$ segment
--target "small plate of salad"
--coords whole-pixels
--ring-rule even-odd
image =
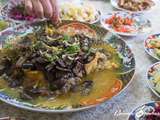
[[[154,64],[149,67],[147,74],[147,82],[148,86],[152,91],[154,94],[160,98],[160,62],[158,62]]]
[[[144,42],[145,51],[152,57],[159,61],[160,61],[160,34],[153,34],[155,35],[150,35]]]
[[[26,12],[24,2],[23,0],[17,0],[19,1],[15,0],[11,0],[13,1],[9,1],[2,7],[1,11],[1,15],[6,19],[11,21],[15,23],[20,23],[33,22],[38,21],[42,21],[45,19],[36,18],[38,17],[34,14],[30,15]]]
[[[108,30],[112,32],[116,33],[120,35],[127,36],[135,36],[139,34],[142,34],[150,32],[151,28],[151,22],[147,19],[140,15],[136,14],[129,13],[127,12],[118,11],[114,12],[108,13],[104,15],[102,15],[101,20],[101,25]]]

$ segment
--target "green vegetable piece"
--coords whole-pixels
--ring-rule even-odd
[[[39,42],[36,42],[33,46],[34,49],[38,49],[43,47],[43,43],[41,41],[37,41]]]
[[[78,45],[71,45],[73,46],[68,46],[70,47],[66,48],[66,52],[70,54],[73,54],[79,52],[80,48],[80,46]]]
[[[64,39],[65,41],[69,41],[70,40],[70,36],[66,35],[64,35]]]
[[[52,62],[58,59],[58,56],[56,55],[51,55],[46,53],[45,56],[49,62]]]
[[[8,22],[4,21],[5,20],[0,20],[0,31],[1,31],[7,28],[8,26]]]
[[[158,82],[155,87],[156,90],[159,94],[160,92],[160,82]]]
[[[5,50],[6,49],[11,49],[13,46],[11,44],[7,43],[4,45]]]
[[[159,57],[160,59],[160,50],[159,49],[155,49],[155,50],[157,57]]]

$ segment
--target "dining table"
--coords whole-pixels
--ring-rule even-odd
[[[136,63],[136,67],[134,76],[132,80],[129,84],[119,95],[115,96],[111,99],[93,108],[86,110],[77,112],[63,113],[40,113],[26,110],[14,107],[3,102],[0,102],[0,118],[3,117],[10,117],[19,118],[19,120],[23,119],[26,120],[127,120],[129,115],[134,109],[143,104],[152,101],[157,101],[160,99],[159,98],[155,96],[149,88],[147,84],[147,76],[146,76],[148,68],[157,61],[152,58],[147,54],[146,53],[144,47],[144,41],[148,36],[152,34],[159,33],[160,31],[160,2],[159,0],[155,0],[156,6],[151,10],[144,13],[139,13],[146,18],[151,21],[152,27],[151,31],[148,33],[146,33],[132,37],[125,37],[121,36],[131,49],[135,57]],[[101,15],[104,15],[109,12],[113,11],[117,11],[111,4],[109,0],[82,0],[82,1],[92,5],[101,12]],[[1,8],[5,5],[8,0],[0,0],[0,8]],[[99,25],[101,24],[96,24]]]

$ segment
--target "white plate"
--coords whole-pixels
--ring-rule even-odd
[[[155,50],[148,47],[149,42],[153,39],[158,37],[159,38],[160,38],[160,34],[153,34],[155,35],[150,35],[144,42],[144,48],[147,54],[151,56],[153,58],[159,61],[160,61],[160,58],[156,55]]]
[[[77,1],[77,0],[74,1],[72,0],[69,2],[69,0],[64,1],[66,2],[62,1],[64,2],[60,3],[60,14],[62,13],[61,12],[62,6],[65,6],[64,10],[65,8],[65,11],[69,11],[67,9],[67,5],[70,5],[78,8],[81,7],[79,8],[84,9],[84,7],[88,7],[89,6],[93,8],[94,12],[93,12],[95,19],[91,20],[90,21],[90,22],[83,20],[77,20],[75,19],[74,21],[84,22],[92,24],[98,23],[100,21],[101,13],[100,11],[93,6],[91,5],[86,4],[88,3],[83,2],[80,0]],[[62,15],[60,15],[60,16],[62,20],[70,20],[68,19],[63,19],[61,16]]]
[[[149,11],[155,7],[157,5],[152,6],[150,9],[141,11],[132,11],[122,8],[118,6],[118,0],[110,0],[111,5],[115,8],[119,10],[125,11],[133,13],[143,13]],[[153,0],[155,4],[156,4],[154,0]]]
[[[101,20],[100,21],[102,26],[106,29],[114,33],[124,36],[135,36],[139,34],[145,34],[150,32],[151,30],[151,24],[150,20],[149,20],[142,16],[138,14],[134,14],[126,12],[121,11],[117,11],[115,12],[111,12],[101,16]],[[122,17],[127,17],[131,18],[135,20],[135,26],[134,24],[136,31],[134,32],[129,33],[119,32],[115,31],[111,26],[105,23],[105,20],[110,18],[110,17],[114,15],[115,14]]]

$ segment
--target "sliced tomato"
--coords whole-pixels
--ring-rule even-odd
[[[96,38],[97,37],[96,33],[93,29],[86,25],[82,23],[74,22],[72,23],[70,23],[62,26],[58,28],[58,31],[63,34],[66,34],[67,29],[72,28],[74,29],[71,31],[73,34],[73,35],[77,33],[76,32],[77,30],[82,31],[88,31],[90,35],[92,35],[93,38]]]
[[[124,24],[127,25],[131,25],[129,26],[133,25],[134,22],[133,19],[131,19],[127,17],[126,19],[125,17],[125,21]]]

